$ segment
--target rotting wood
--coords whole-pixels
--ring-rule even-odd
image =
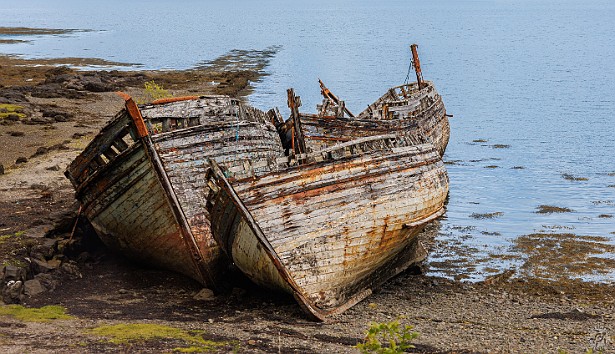
[[[291,88],[287,93],[292,118],[284,122],[277,110],[263,112],[225,96],[188,97],[138,106],[126,97],[126,108],[109,123],[67,170],[86,215],[106,244],[133,257],[186,274],[213,288],[228,262],[225,253],[253,282],[291,293],[306,312],[315,319],[322,320],[344,311],[370,294],[374,288],[426,255],[416,236],[425,224],[441,215],[448,190],[448,178],[440,156],[441,142],[449,139],[439,121],[424,117],[445,115],[444,107],[431,83],[424,86],[413,84],[392,88],[357,117],[347,110],[344,102],[328,91],[318,114],[299,113],[301,101]],[[429,135],[441,135],[440,141]]]
[[[211,231],[240,269],[254,281],[262,285],[303,295],[303,299],[297,299],[310,314],[322,320],[345,310],[370,294],[372,289],[425,256],[415,236],[424,224],[441,215],[444,201],[448,190],[448,179],[440,156],[431,144],[395,147],[395,143],[384,143],[397,138],[395,134],[376,137],[366,137],[345,143],[305,157],[303,164],[261,176],[257,179],[231,180],[226,187],[216,188],[237,197],[221,197],[219,192],[208,206],[212,219],[221,223]],[[309,162],[319,155],[329,155],[320,162]],[[225,184],[219,172],[216,184]],[[362,145],[365,150],[352,149]]]
[[[288,141],[283,140],[289,138],[288,130],[297,125],[294,117],[299,117],[307,152],[314,151],[330,146],[341,139],[347,139],[391,133],[432,142],[443,156],[450,136],[450,127],[444,105],[440,96],[435,89],[432,82],[423,81],[420,88],[417,83],[406,84],[389,89],[384,95],[368,106],[365,110],[355,117],[344,117],[343,106],[339,106],[329,98],[325,98],[322,104],[317,106],[318,114],[293,112],[286,124],[277,126],[284,145],[291,145]]]
[[[130,98],[124,95],[126,106],[94,139],[67,169],[66,174],[77,190],[77,198],[82,201],[84,213],[107,245],[137,259],[183,273],[211,287],[215,287],[217,278],[223,275],[226,260],[211,235],[209,215],[206,210],[207,187],[203,185],[207,171],[206,160],[214,158],[228,171],[233,171],[234,178],[262,174],[277,165],[277,156],[283,156],[283,150],[276,130],[265,113],[250,107],[243,107],[239,101],[225,96],[213,96],[158,102],[137,107]]]

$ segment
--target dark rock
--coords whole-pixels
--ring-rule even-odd
[[[211,301],[215,299],[215,295],[213,291],[212,290],[207,288],[204,288],[201,290],[195,295],[192,297],[196,300],[205,301]]]
[[[1,164],[0,165],[0,175],[3,175],[5,172],[4,166]]]
[[[85,90],[92,92],[102,92],[109,91],[108,86],[104,83],[102,81],[99,77],[92,77],[86,76],[82,78],[82,80],[83,86]]]
[[[18,157],[16,160],[16,164],[26,163],[29,160],[25,157]]]
[[[19,91],[15,89],[4,89],[0,94],[0,103],[8,103],[23,102],[27,102],[27,99],[24,93]]]
[[[59,114],[53,117],[56,122],[67,122],[71,120],[71,118],[67,116],[62,114]]]
[[[59,165],[52,165],[54,166],[47,167],[46,170],[53,171],[59,171],[61,169]]]
[[[48,70],[45,74],[46,78],[45,82],[51,83],[58,82],[64,82],[66,78],[70,78],[74,76],[74,71],[66,66],[59,66]]]
[[[31,268],[33,273],[36,274],[43,273],[47,273],[55,269],[55,268],[43,260],[35,258],[31,258]]]
[[[61,98],[59,97],[74,99],[79,99],[87,97],[87,94],[83,92],[77,90],[64,88],[61,83],[45,83],[32,88],[31,94],[33,97],[44,98]]]
[[[59,83],[53,83],[49,84],[44,84],[36,86],[32,89],[31,94],[33,97],[44,98],[58,98],[62,97],[62,93],[63,89]]]
[[[4,274],[2,279],[3,281],[7,281],[14,280],[14,281],[21,280],[25,280],[27,274],[26,269],[12,265],[6,265],[4,268],[3,274]]]
[[[33,125],[42,124],[51,124],[55,122],[55,119],[54,119],[50,117],[32,117],[32,118],[24,122],[27,124]]]
[[[39,156],[47,153],[49,149],[45,147],[38,147],[36,151],[33,155],[33,157],[35,156]]]
[[[33,280],[28,280],[24,282],[24,294],[27,296],[33,296],[37,295],[46,291],[46,290],[40,282],[40,281],[36,279],[31,279]]]
[[[14,280],[10,280],[3,285],[2,292],[2,299],[4,303],[9,304],[13,304],[21,302],[23,298],[23,282],[20,280],[16,281]]]
[[[20,131],[9,131],[8,133],[10,136],[17,137],[25,136],[25,133]]]
[[[31,250],[31,254],[34,253],[38,253],[42,255],[47,259],[50,259],[56,253],[58,241],[57,240],[48,238],[43,238],[39,244],[32,246]]]
[[[65,262],[60,266],[60,270],[70,278],[74,280],[75,279],[77,279],[82,278],[82,274],[80,272],[78,266],[71,262]]]
[[[66,209],[62,208],[55,212],[50,213],[49,218],[54,222],[53,226],[51,230],[46,236],[48,237],[64,233],[70,233],[74,227],[78,212],[79,207],[79,203],[75,203]]]
[[[18,114],[12,113],[10,114],[8,114],[6,118],[7,119],[11,121],[13,121],[15,122],[20,120],[20,116]]]
[[[74,116],[73,115],[61,109],[54,105],[49,105],[41,108],[41,112],[44,118],[45,117],[50,117],[54,118],[59,115],[61,115],[65,117],[71,118]]]

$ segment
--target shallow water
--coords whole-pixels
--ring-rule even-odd
[[[250,102],[261,109],[276,106],[285,111],[285,89],[292,86],[302,98],[304,111],[313,111],[320,98],[317,79],[321,78],[333,92],[344,99],[351,111],[359,112],[387,89],[404,81],[410,59],[409,44],[418,42],[424,77],[435,82],[451,115],[452,137],[445,157],[451,180],[450,200],[431,259],[431,272],[474,279],[512,267],[522,267],[525,260],[513,246],[520,236],[540,232],[606,237],[608,243],[615,243],[615,198],[615,38],[615,3],[607,0],[581,1],[466,1],[448,0],[418,3],[403,1],[312,1],[307,3],[236,1],[185,1],[181,6],[158,0],[125,2],[41,1],[18,2],[1,0],[0,5],[0,26],[89,29],[93,31],[54,36],[19,37],[31,42],[0,45],[0,52],[35,57],[94,57],[139,64],[142,69],[186,68],[205,63],[232,50],[275,50],[266,69],[269,74],[257,83]],[[568,208],[572,212],[545,214],[536,213],[540,204]],[[615,275],[612,271],[605,274],[579,274],[585,278],[613,282]],[[552,272],[561,272],[563,265],[554,264]],[[491,255],[514,255],[506,260]]]

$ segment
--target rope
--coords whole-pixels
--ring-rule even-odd
[[[406,77],[404,83],[404,84],[408,84],[409,82],[410,75],[413,64],[412,60],[410,60],[410,61]]]

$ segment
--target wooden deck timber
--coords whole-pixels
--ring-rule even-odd
[[[343,101],[334,102],[327,98],[317,108],[318,113],[312,114],[295,112],[285,124],[279,126],[280,134],[285,137],[285,148],[289,147],[292,136],[291,130],[294,125],[294,115],[299,117],[306,145],[309,151],[316,151],[324,147],[331,146],[339,142],[348,141],[354,138],[394,133],[400,134],[430,142],[436,146],[441,156],[443,156],[450,137],[450,127],[444,105],[432,82],[425,81],[421,89],[414,83],[394,87],[390,89],[382,96],[355,117],[347,117],[345,106]]]
[[[210,159],[218,161],[228,173],[242,178],[244,171],[252,176],[269,169],[268,164],[273,164],[282,151],[277,133],[264,113],[248,107],[242,107],[237,100],[216,96],[140,107],[148,130],[154,134],[139,138],[128,110],[122,110],[71,164],[65,172],[77,190],[76,198],[82,202],[85,217],[89,219],[104,242],[111,248],[122,252],[131,258],[185,274],[208,286],[215,287],[227,261],[210,234],[208,216],[205,206],[205,198],[208,194],[202,164]]]
[[[424,257],[425,253],[416,237],[424,225],[442,214],[444,201],[448,191],[448,178],[439,154],[431,144],[375,150],[370,153],[345,156],[318,163],[309,163],[285,170],[264,175],[255,180],[250,179],[229,181],[220,169],[213,167],[211,176],[212,194],[209,209],[215,224],[212,229],[214,236],[241,270],[252,280],[262,285],[292,293],[306,311],[319,320],[343,311],[370,294],[371,290]]]

